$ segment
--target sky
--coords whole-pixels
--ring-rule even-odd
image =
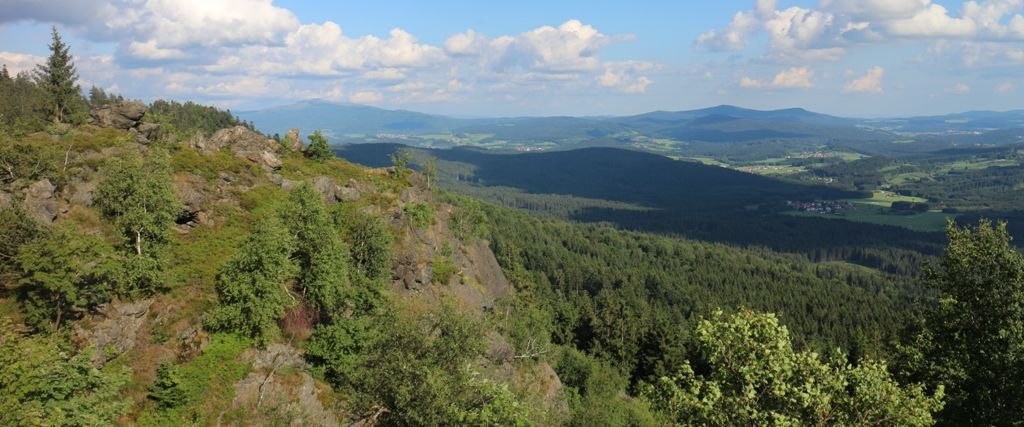
[[[727,104],[759,109],[799,107],[836,115],[866,117],[926,115],[975,110],[1024,109],[1024,0],[939,1],[935,0],[732,0],[612,1],[600,0],[436,1],[160,0],[0,0],[0,61],[13,72],[30,70],[46,56],[51,26],[56,26],[72,49],[83,88],[94,85],[130,98],[191,100],[241,111],[318,99],[462,116],[623,115],[658,110],[683,110]]]

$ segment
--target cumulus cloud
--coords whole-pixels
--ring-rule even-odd
[[[349,100],[354,103],[367,104],[371,104],[379,102],[382,98],[379,92],[371,91],[359,91],[350,96]]]
[[[814,74],[813,70],[807,67],[794,67],[778,72],[771,81],[765,80],[759,80],[748,77],[742,77],[739,82],[740,87],[751,89],[771,88],[782,89],[807,89],[815,87],[812,81]]]
[[[612,42],[613,38],[602,33],[592,26],[585,24],[578,20],[569,20],[556,27],[544,26],[513,36],[503,36],[491,38],[471,30],[451,36],[444,43],[445,51],[454,56],[471,56],[482,57],[486,66],[496,69],[523,68],[537,71],[566,72],[591,70],[599,68],[598,51]]]
[[[816,7],[790,7],[778,11],[775,0],[757,0],[750,10],[737,12],[727,26],[721,29],[713,29],[698,36],[695,43],[710,50],[737,50],[746,46],[746,41],[756,33],[764,33],[769,41],[767,57],[785,61],[837,60],[852,46],[901,40],[951,40],[1018,42],[1024,41],[1024,0],[995,0],[967,1],[958,13],[952,12],[943,6],[930,0],[824,0]]]
[[[645,93],[647,86],[651,84],[652,80],[640,73],[650,72],[658,67],[654,64],[649,62],[635,61],[626,61],[624,62],[614,62],[605,64],[603,73],[597,77],[597,81],[601,86],[613,88],[625,93]]]
[[[175,96],[218,99],[227,102],[226,98],[323,97],[373,103],[427,102],[454,98],[465,92],[508,84],[502,92],[559,88],[578,91],[606,90],[621,93],[643,93],[652,81],[649,74],[657,68],[651,64],[635,61],[606,62],[598,56],[602,48],[630,37],[606,35],[593,26],[572,18],[556,26],[540,26],[517,34],[488,36],[471,29],[452,35],[440,47],[426,43],[402,28],[394,28],[384,36],[347,34],[335,21],[301,22],[293,12],[268,0],[81,0],[73,2],[49,0],[0,0],[0,23],[27,21],[59,25],[61,30],[91,41],[114,43],[114,54],[78,61],[84,79],[104,87],[125,79],[139,80],[139,85],[123,85],[125,91],[146,87],[146,97]],[[0,58],[14,72],[32,68],[41,58],[3,51]]]
[[[886,71],[881,67],[876,66],[868,69],[867,73],[846,83],[842,91],[848,93],[874,93],[876,94],[883,93],[882,82]]]
[[[8,71],[12,76],[22,72],[32,72],[35,68],[36,64],[42,63],[45,59],[37,55],[23,54],[5,51],[0,51],[0,64],[6,65]]]

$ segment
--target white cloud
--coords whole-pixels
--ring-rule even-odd
[[[652,81],[650,74],[658,68],[654,64],[638,61],[602,61],[600,51],[611,44],[631,37],[608,35],[579,20],[569,19],[556,26],[540,26],[517,34],[489,37],[472,29],[452,35],[440,47],[424,42],[404,29],[394,28],[384,36],[347,34],[335,21],[301,22],[295,14],[269,0],[79,0],[71,3],[53,0],[0,0],[0,24],[25,20],[58,25],[62,32],[88,41],[113,44],[114,54],[77,59],[84,82],[105,87],[131,78],[132,83],[120,85],[127,96],[213,99],[224,105],[245,99],[322,98],[381,104],[437,101],[462,96],[471,91],[486,91],[502,82],[508,86],[499,93],[521,99],[524,92],[548,95],[556,91],[644,93]],[[32,68],[41,58],[3,51],[0,58],[13,72]]]
[[[6,64],[9,74],[13,76],[21,72],[32,72],[35,68],[36,64],[42,63],[45,59],[39,56],[5,51],[0,51],[0,64]]]
[[[1016,87],[1012,82],[1004,82],[999,85],[996,89],[999,93],[1003,94],[1007,94],[1011,93],[1015,91]]]
[[[958,83],[947,89],[947,91],[954,94],[967,94],[971,92],[971,87],[964,83]]]
[[[878,94],[883,92],[882,83],[885,73],[885,71],[882,67],[876,66],[869,69],[865,75],[850,81],[845,84],[843,91],[849,93],[874,93]]]
[[[771,81],[753,79],[745,76],[740,79],[739,83],[740,87],[752,89],[770,88],[783,89],[809,89],[814,87],[812,80],[814,73],[809,67],[794,67],[778,72]]]
[[[381,101],[382,97],[379,92],[371,91],[360,91],[355,93],[349,97],[350,102],[364,104],[372,104]]]
[[[698,36],[696,43],[712,50],[737,50],[743,48],[754,33],[764,33],[769,40],[767,57],[774,60],[793,62],[836,60],[843,56],[848,48],[864,44],[881,43],[902,40],[948,40],[1016,42],[1024,41],[1024,0],[986,0],[965,2],[960,12],[955,14],[931,0],[824,0],[816,7],[807,8],[795,6],[776,11],[776,2],[771,0],[757,0],[751,10],[737,12],[726,28],[710,30]]]
[[[601,86],[614,88],[622,92],[635,94],[640,93],[645,93],[647,86],[651,84],[652,80],[648,77],[640,74],[655,70],[657,66],[651,62],[631,61],[615,62],[605,64],[603,73],[597,77],[597,81]]]

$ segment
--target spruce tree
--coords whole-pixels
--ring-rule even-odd
[[[6,81],[11,80],[11,78],[8,70],[6,64],[2,64],[2,69],[0,69],[0,81]]]
[[[50,98],[51,119],[56,123],[61,123],[70,117],[75,107],[80,103],[80,89],[76,83],[77,74],[69,46],[64,43],[56,27],[52,27],[52,41],[49,47],[51,53],[44,64],[37,65],[36,76],[36,83],[46,91]]]

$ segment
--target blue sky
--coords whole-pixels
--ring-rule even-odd
[[[833,114],[866,117],[931,114],[980,109],[1020,109],[1024,81],[1024,0],[933,1],[929,0],[711,1],[518,1],[514,2],[422,1],[121,0],[99,1],[0,0],[0,61],[15,71],[29,69],[45,55],[50,25],[58,25],[76,54],[83,84],[100,86],[132,98],[193,100],[235,109],[252,109],[315,98],[458,115],[603,115],[686,109],[728,104],[764,109],[796,106]]]

